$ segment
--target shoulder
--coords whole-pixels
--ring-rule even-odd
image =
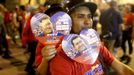
[[[114,58],[114,57],[109,51],[103,44],[101,44],[100,49],[99,56],[101,56],[104,62],[108,65],[109,65],[113,62]]]

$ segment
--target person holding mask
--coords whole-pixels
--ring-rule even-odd
[[[53,51],[49,50],[48,51],[44,50],[40,50],[45,46],[40,43],[38,43],[36,53],[36,58],[35,62],[36,70],[39,71],[37,70],[41,71],[38,73],[42,75],[46,74],[44,75],[50,75],[47,73],[47,69],[48,65],[47,62],[55,56],[56,50],[52,50]],[[51,5],[52,6],[43,13],[48,14],[46,15],[51,16],[55,13],[61,11],[65,11],[61,6],[60,4],[55,3]],[[52,32],[53,31],[48,30],[50,31],[42,30],[45,32],[42,32],[48,34]],[[52,49],[56,46],[51,46]],[[48,46],[44,49],[49,48],[49,46]],[[51,24],[49,22],[51,21],[48,21],[49,24],[47,25]],[[39,64],[40,64],[42,63],[42,64],[40,67]],[[42,67],[43,64],[45,67]],[[41,54],[44,53],[43,55]],[[50,28],[51,30],[51,27]]]
[[[94,64],[82,64],[75,61],[66,56],[62,49],[61,45],[60,44],[58,48],[56,48],[52,46],[45,46],[45,47],[40,45],[40,46],[37,47],[37,50],[41,50],[42,53],[42,57],[41,62],[37,63],[36,62],[37,68],[37,72],[42,75],[49,75],[47,72],[48,69],[51,74],[50,75],[91,75],[89,74],[93,75],[97,74],[102,75],[104,74],[104,69],[103,71],[101,60],[100,62],[99,57]],[[92,17],[95,12],[97,8],[97,5],[95,3],[89,2],[86,3],[82,1],[80,1],[70,2],[69,6],[71,7],[68,13],[69,13],[72,18],[73,22],[71,33],[78,34],[80,33],[83,28],[92,28]],[[101,45],[99,55],[103,58],[104,64],[105,62],[107,66],[111,66],[118,74],[123,75],[133,75],[134,73],[134,72],[131,68],[124,64],[118,61],[117,59],[112,56],[105,46]],[[46,51],[47,53],[47,54],[45,53]],[[57,50],[57,54],[56,52]],[[52,61],[49,61],[50,60]]]

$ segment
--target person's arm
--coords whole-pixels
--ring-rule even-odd
[[[131,37],[132,35],[132,40],[134,40],[134,13],[133,16],[133,21],[132,28],[132,32]]]
[[[41,62],[39,66],[38,66],[36,70],[37,70],[37,72],[41,75],[47,75],[48,67],[48,61],[52,59],[55,55],[56,53],[55,46],[44,46],[46,47],[42,48],[41,52],[43,57]]]
[[[134,75],[134,70],[128,66],[119,61],[115,58],[111,64],[111,67],[120,75]]]
[[[47,62],[45,58],[43,58],[41,63],[36,70],[38,71],[36,72],[40,75],[47,75],[47,70],[48,72],[47,68],[48,70],[48,60]]]
[[[134,70],[132,69],[128,66],[124,64],[118,60],[114,57],[113,56],[104,45],[101,45],[100,49],[101,47],[100,52],[100,53],[103,59],[104,63],[105,63],[111,67],[112,67],[114,71],[115,71],[120,75],[134,75]]]

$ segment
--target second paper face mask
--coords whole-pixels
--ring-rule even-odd
[[[59,12],[55,13],[51,18],[51,21],[53,25],[54,28],[54,32],[57,32],[63,35],[67,35],[70,34],[71,26],[72,26],[72,22],[71,18],[67,13],[63,12]]]
[[[66,36],[65,37],[62,42],[62,46],[63,50],[67,56],[76,61],[83,64],[93,64],[96,60],[98,56],[100,48],[100,41],[97,34],[96,33],[93,29],[86,29],[88,30],[83,30],[80,35],[75,34],[71,34]],[[89,32],[90,30],[90,33],[88,34],[84,34],[88,32]],[[89,37],[90,36],[92,37]],[[93,40],[95,41],[92,41]]]

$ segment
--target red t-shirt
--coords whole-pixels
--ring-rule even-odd
[[[124,17],[124,24],[128,26],[128,25],[132,26],[134,21],[134,13],[127,13]]]
[[[32,17],[32,15],[30,15],[27,20],[24,26],[22,32],[23,30],[22,35],[22,40],[23,44],[25,44],[30,42],[37,41],[33,33],[32,32],[31,26],[30,25],[30,21]]]
[[[36,47],[36,57],[35,57],[35,65],[37,67],[39,66],[42,60],[42,54],[41,51],[43,47],[45,47],[45,45],[55,45],[57,49],[58,47],[61,42],[64,36],[61,35],[61,36],[57,36],[59,41],[56,40],[54,42],[47,42],[47,41],[43,41],[43,40],[46,40],[47,35],[46,37],[40,38],[40,40],[42,40],[42,41],[38,42],[37,47]],[[49,37],[48,37],[49,38]],[[43,41],[43,42],[42,41]],[[44,42],[44,43],[43,43]]]
[[[88,65],[82,64],[70,59],[70,58],[66,56],[64,52],[63,53],[62,48],[60,45],[57,49],[58,51],[57,55],[50,61],[50,69],[51,75],[97,75],[95,74],[99,75],[103,75],[103,71],[102,66],[98,58],[95,63],[92,65]],[[103,60],[107,65],[111,65],[111,64],[114,59],[114,58],[104,46],[102,45],[100,49],[100,54],[104,60]],[[41,62],[42,58],[41,54],[41,50],[40,50],[42,46],[41,44],[37,46],[36,59],[35,63],[37,67]]]
[[[35,61],[35,65],[37,68],[40,64],[42,60],[42,55],[41,51],[44,46],[45,45],[43,45],[40,43],[38,43],[36,49],[36,54]]]
[[[6,11],[8,12],[5,12],[4,17],[4,23],[6,24],[11,22],[10,14],[11,16],[10,12]]]

